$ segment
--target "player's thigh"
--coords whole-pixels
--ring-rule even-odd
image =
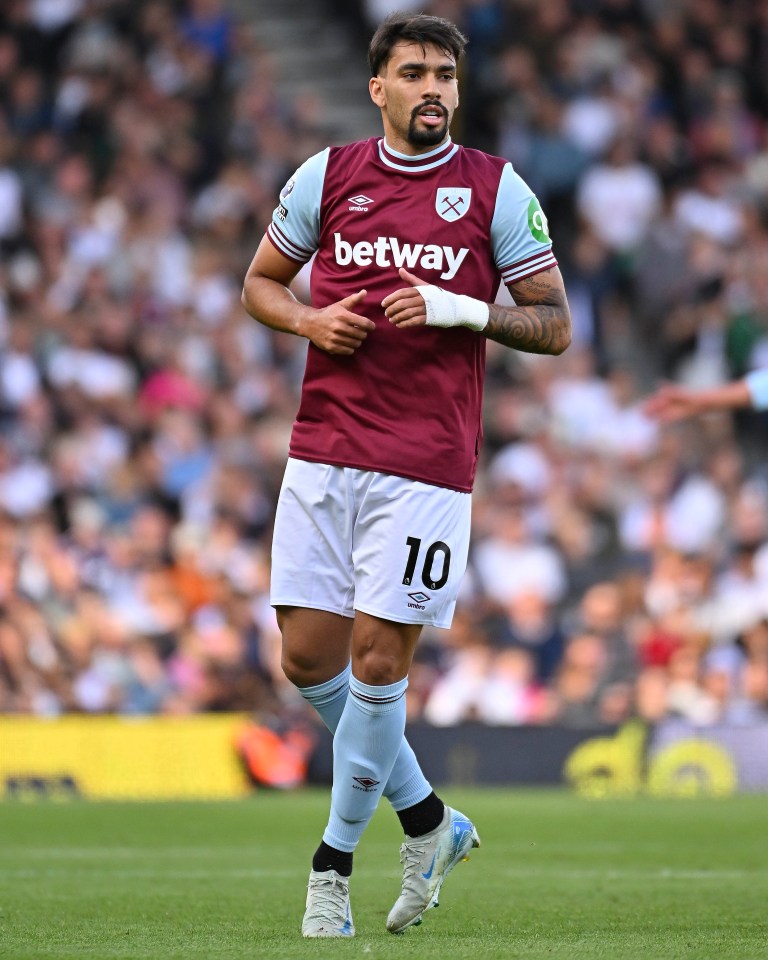
[[[277,505],[273,538],[270,600],[273,606],[307,608],[327,611],[345,617],[353,617],[354,581],[352,565],[352,533],[354,521],[353,508],[343,468],[289,458]]]
[[[466,569],[471,519],[471,498],[468,494],[390,476],[376,475],[360,505],[356,527],[353,554],[355,574],[355,608],[371,615],[402,623],[431,624],[442,627],[450,626],[460,584]]]

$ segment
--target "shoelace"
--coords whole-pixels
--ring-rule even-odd
[[[418,886],[418,880],[424,881],[421,876],[422,864],[422,859],[429,845],[429,841],[421,841],[417,838],[404,843],[400,846],[400,863],[404,866],[403,883],[403,890],[407,889],[415,893],[420,893]]]
[[[338,914],[341,918],[342,924],[347,918],[347,905],[348,885],[342,882],[340,878],[313,880],[310,884],[313,896],[313,915],[325,916],[322,908],[326,908],[331,915]]]

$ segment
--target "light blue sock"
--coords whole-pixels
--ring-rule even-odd
[[[403,741],[406,714],[405,693],[408,682],[406,678],[389,685],[379,686],[365,684],[350,675],[349,695],[334,737],[334,762],[331,813],[323,838],[324,842],[339,850],[350,852],[354,850],[378,803]]]
[[[395,811],[403,810],[426,798],[433,790],[423,773],[414,752],[404,736],[401,747],[389,778],[382,794],[388,799]],[[299,693],[313,706],[331,733],[335,734],[347,700],[352,664],[348,664],[344,671],[330,680],[318,685],[298,689]]]
[[[334,735],[344,709],[349,691],[349,680],[351,673],[351,662],[339,675],[321,684],[307,687],[297,687],[298,691],[305,700],[313,706],[330,732]]]

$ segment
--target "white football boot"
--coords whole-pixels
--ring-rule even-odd
[[[447,875],[459,861],[469,859],[468,854],[471,849],[480,846],[480,840],[474,825],[462,814],[446,806],[444,817],[439,827],[427,834],[416,838],[407,838],[400,850],[400,860],[403,865],[403,881],[401,894],[389,914],[386,926],[391,933],[401,933],[410,926],[420,923],[424,912],[437,905],[440,889]]]
[[[348,877],[343,877],[333,870],[318,872],[314,870],[310,873],[306,903],[306,910],[302,924],[302,933],[304,937],[318,938],[323,937],[354,937],[355,930],[351,914]]]

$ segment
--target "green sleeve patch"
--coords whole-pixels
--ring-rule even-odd
[[[528,207],[528,226],[533,237],[538,241],[542,243],[551,243],[548,227],[548,221],[541,207],[537,198],[533,195]]]

